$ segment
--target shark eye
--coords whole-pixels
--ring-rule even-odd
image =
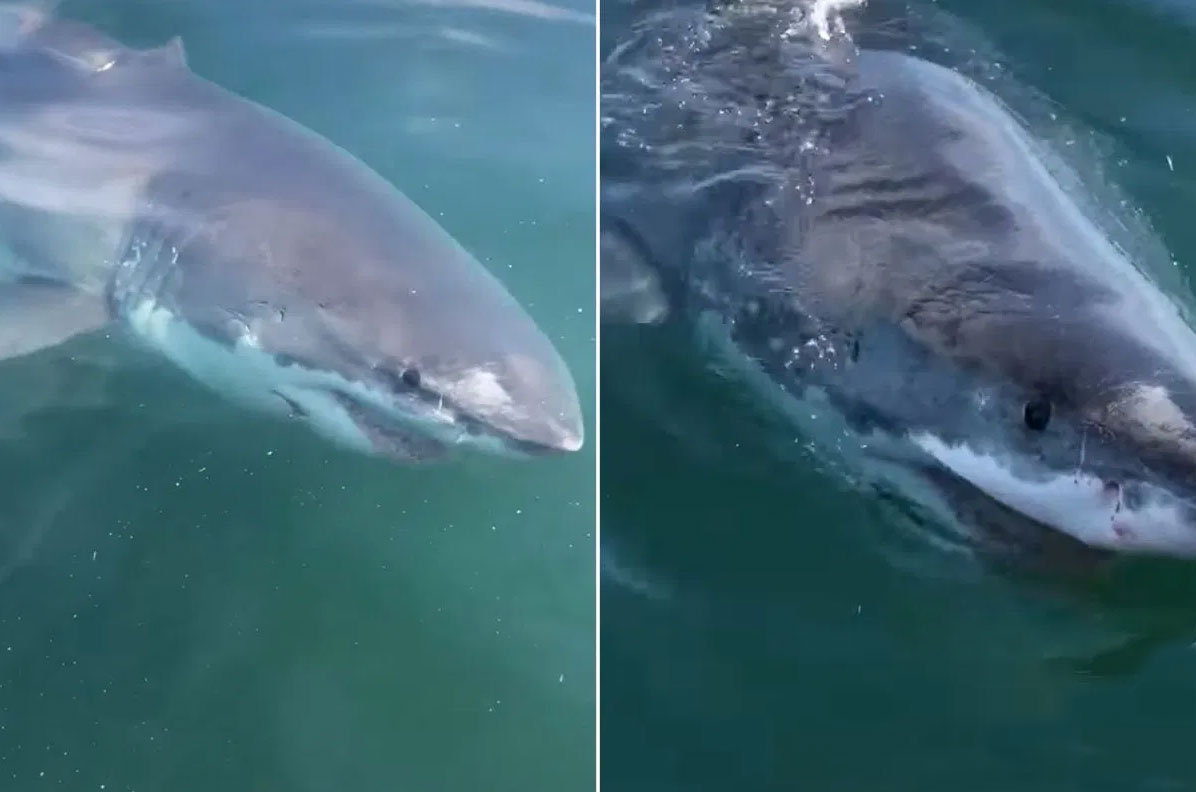
[[[1050,422],[1052,408],[1050,401],[1045,398],[1039,397],[1027,402],[1024,408],[1024,422],[1027,428],[1034,431],[1044,431]]]
[[[418,369],[414,367],[401,368],[379,367],[375,369],[378,376],[385,380],[392,389],[399,391],[417,390],[421,386],[422,378]]]

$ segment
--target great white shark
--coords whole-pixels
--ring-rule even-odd
[[[247,407],[298,419],[341,446],[398,460],[424,460],[463,447],[520,455],[575,451],[584,440],[575,385],[557,350],[502,284],[430,217],[360,160],[284,116],[202,79],[188,67],[180,39],[151,50],[132,49],[88,26],[18,3],[0,10],[0,357],[20,357],[102,328],[120,327],[219,393]]]
[[[656,84],[650,64],[699,48],[716,49],[701,24],[685,24],[680,42],[653,32],[651,61],[635,56],[631,40],[612,48],[604,69],[601,220],[603,322],[679,322],[713,331],[725,349],[785,402],[851,467],[852,476],[963,525],[974,536],[1021,542],[1036,535],[1062,536],[1097,552],[1196,557],[1196,337],[1181,298],[1168,294],[1115,244],[1048,166],[1047,150],[990,91],[958,72],[904,52],[859,48],[799,80],[737,40],[715,53],[737,52],[730,65],[675,68]],[[646,132],[635,123],[662,112],[668,123]],[[638,96],[625,112],[613,104]]]

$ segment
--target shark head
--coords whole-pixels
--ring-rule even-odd
[[[951,392],[928,387],[938,398],[925,399],[903,422],[902,434],[946,472],[1015,513],[1100,549],[1196,558],[1196,340],[1196,335],[1170,333],[1183,327],[1145,309],[1121,315],[1110,302],[1064,319],[1017,315],[997,318],[986,331],[995,333],[990,343],[980,343],[969,355],[944,357],[912,377],[938,378],[937,386],[951,382]],[[1182,341],[1185,348],[1170,345],[1168,341]],[[933,358],[945,351],[934,345]]]
[[[1039,540],[1044,530],[1060,533],[1092,548],[1119,553],[1196,558],[1196,337],[1157,294],[1154,306],[1139,303],[1127,312],[1120,295],[1093,305],[1063,304],[1050,313],[1011,311],[975,316],[970,323],[951,322],[951,339],[932,331],[928,316],[919,323],[879,321],[859,327],[849,334],[811,332],[807,317],[789,312],[783,301],[750,300],[732,322],[711,312],[701,327],[719,351],[719,366],[739,371],[753,390],[783,397],[775,403],[802,433],[856,480],[938,515],[983,544]],[[959,306],[945,301],[941,307],[954,312]]]
[[[193,376],[238,401],[287,415],[341,446],[397,460],[416,461],[440,457],[456,447],[519,456],[577,451],[583,444],[583,426],[574,381],[554,346],[502,284],[431,219],[393,190],[380,189],[373,197],[347,194],[343,206],[326,211],[279,201],[244,200],[209,211],[177,245],[166,246],[177,274],[151,294],[127,300],[130,325]],[[124,266],[132,273],[144,266],[135,243]]]
[[[1166,292],[1150,271],[1169,272],[1163,261],[1137,261],[1113,241],[1072,178],[1065,178],[1067,166],[1021,126],[992,95],[953,71],[902,54],[869,52],[860,58],[861,81],[881,98],[860,107],[834,153],[868,163],[851,171],[826,167],[820,197],[810,213],[805,256],[831,255],[843,266],[819,279],[803,296],[848,305],[842,296],[868,280],[852,280],[851,261],[900,262],[858,294],[871,303],[873,320],[858,324],[848,372],[839,379],[844,405],[882,432],[910,441],[920,457],[975,494],[994,500],[1010,513],[1109,551],[1196,557],[1196,335],[1182,300]],[[917,174],[927,192],[905,202],[909,174]]]
[[[802,400],[801,416],[818,415],[807,427],[827,447],[838,448],[864,477],[927,507],[945,506],[967,522],[969,513],[997,514],[1002,524],[968,525],[969,530],[997,528],[1005,538],[1033,535],[1026,530],[1034,525],[1060,532],[1091,547],[1121,553],[1196,558],[1196,338],[1173,314],[1155,312],[1141,303],[1132,311],[1110,294],[1110,301],[1087,306],[1060,304],[1050,313],[1011,311],[977,316],[962,324],[951,323],[950,339],[930,330],[933,321],[868,324],[849,337],[818,336],[784,344],[777,323],[755,343],[749,321],[737,324],[738,346],[769,367],[772,380]],[[942,308],[955,312],[959,306],[944,302]]]

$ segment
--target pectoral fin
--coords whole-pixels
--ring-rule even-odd
[[[658,324],[665,319],[669,311],[666,297],[644,246],[625,228],[614,221],[606,221],[601,233],[600,266],[601,319],[608,323]]]
[[[0,360],[20,357],[64,343],[74,337],[97,330],[108,324],[110,319],[104,299],[57,283],[39,280],[22,280],[0,284]]]

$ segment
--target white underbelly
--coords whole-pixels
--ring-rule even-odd
[[[283,417],[292,416],[296,404],[316,431],[341,445],[367,452],[371,449],[370,441],[331,394],[333,388],[347,393],[361,390],[360,386],[332,373],[310,370],[297,365],[280,365],[274,356],[261,349],[251,335],[242,335],[233,345],[221,344],[203,335],[170,311],[149,300],[143,300],[129,313],[128,322],[135,334],[198,381],[227,399],[248,409]]]

